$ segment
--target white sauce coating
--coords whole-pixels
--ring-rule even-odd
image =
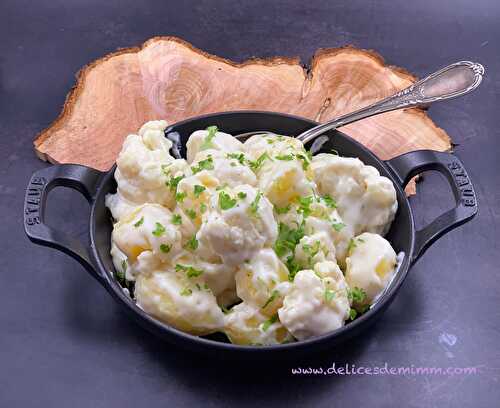
[[[278,310],[280,321],[290,331],[295,338],[302,340],[329,332],[343,326],[349,315],[350,306],[348,298],[348,287],[341,272],[336,267],[335,263],[327,262],[334,265],[323,265],[323,269],[327,269],[325,277],[321,277],[312,270],[302,270],[297,273],[289,293],[285,296],[282,308]]]
[[[367,296],[366,301],[371,304],[384,290],[392,278],[398,262],[396,254],[389,242],[379,235],[371,233],[364,233],[353,239],[354,244],[349,255],[346,259],[346,280],[350,287],[357,287],[364,290]]]
[[[145,123],[138,133],[127,137],[117,160],[117,193],[106,196],[106,204],[116,222],[112,233],[111,252],[115,269],[129,281],[135,281],[135,297],[137,305],[156,318],[188,333],[200,336],[222,330],[236,344],[271,345],[318,336],[341,327],[350,318],[351,306],[358,309],[376,301],[395,275],[396,256],[390,244],[381,236],[387,232],[397,210],[395,189],[389,179],[381,176],[375,168],[365,165],[357,159],[322,153],[311,159],[300,141],[290,137],[271,134],[254,135],[243,143],[214,127],[194,132],[187,141],[187,160],[173,158],[170,153],[171,142],[164,137],[165,120]],[[365,291],[366,296],[361,305],[351,291]],[[221,307],[231,309],[223,314]]]

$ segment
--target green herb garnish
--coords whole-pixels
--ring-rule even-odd
[[[187,194],[186,192],[178,192],[180,193],[176,193],[175,197],[175,201],[182,203],[185,198],[186,198]]]
[[[354,320],[357,316],[357,312],[354,308],[350,308],[349,313],[349,318],[350,320]]]
[[[278,256],[282,257],[290,252],[294,252],[296,246],[305,235],[304,226],[304,221],[302,224],[295,229],[291,228],[287,225],[283,223],[279,223],[278,232],[278,237],[275,242],[274,249]]]
[[[270,296],[262,307],[262,309],[264,309],[277,298],[280,294],[281,293],[277,290],[273,290]]]
[[[289,212],[291,208],[290,204],[285,207],[277,207],[275,206],[274,208],[277,214],[285,214]]]
[[[281,155],[275,156],[275,159],[282,161],[290,161],[294,159],[294,155],[292,154],[287,154],[285,155]]]
[[[206,130],[208,133],[204,139],[203,142],[200,147],[200,150],[205,150],[210,149],[214,147],[212,141],[215,137],[218,130],[217,126],[208,126]]]
[[[186,209],[185,211],[189,218],[193,220],[195,219],[197,215],[195,210],[191,209]]]
[[[327,288],[326,287],[324,294],[324,296],[325,302],[329,303],[334,298],[335,294],[335,292]]]
[[[242,153],[229,153],[225,156],[228,158],[235,159],[241,164],[244,165],[246,160],[245,155]]]
[[[312,196],[304,197],[299,197],[298,199],[299,207],[297,210],[297,212],[302,214],[304,218],[309,216],[312,212],[312,210],[310,207],[313,202],[314,198],[314,196],[310,195]]]
[[[272,317],[265,321],[262,325],[262,329],[263,331],[267,331],[270,326],[278,321],[278,315],[277,313],[272,316]]]
[[[144,223],[144,218],[142,215],[141,219],[134,224],[134,227],[138,228],[140,226]]]
[[[223,210],[227,210],[234,207],[236,205],[237,201],[236,199],[231,198],[231,196],[222,190],[219,194],[219,199],[218,204],[219,202],[219,207]]]
[[[199,162],[197,166],[190,167],[193,173],[194,174],[195,174],[203,170],[213,170],[214,168],[213,160],[211,156],[208,156],[208,158]]]
[[[197,249],[199,244],[197,238],[196,240],[196,235],[194,235],[187,241],[186,246],[187,248],[193,251]]]
[[[334,199],[329,196],[330,195],[326,195],[322,197],[322,198],[325,203],[327,207],[332,208],[336,208],[337,206],[337,205]]]
[[[352,302],[359,303],[363,303],[365,300],[367,295],[365,291],[364,290],[357,287],[353,287],[355,288],[349,290],[348,293],[348,299]]]
[[[182,218],[180,214],[173,214],[171,220],[172,224],[177,225],[181,225],[182,223]]]
[[[184,175],[180,175],[180,176],[170,178],[166,183],[166,184],[172,192],[175,192],[179,183],[184,177]]]
[[[237,195],[239,199],[245,199],[247,196],[248,195],[244,192],[239,191]]]
[[[249,162],[250,167],[255,171],[257,171],[262,165],[265,160],[272,160],[268,154],[269,153],[265,152],[258,157],[257,160]]]
[[[163,235],[166,230],[164,226],[161,223],[157,222],[155,224],[155,230],[153,231],[152,232],[153,235],[159,237]]]
[[[259,203],[262,196],[262,194],[260,191],[256,196],[255,198],[250,205],[249,210],[252,215],[256,215],[258,210]]]
[[[179,264],[176,264],[175,269],[176,273],[177,272],[181,271],[186,272],[186,276],[189,278],[197,277],[201,275],[204,271],[196,269],[192,266],[187,266]]]
[[[122,260],[121,265],[121,270],[116,270],[116,275],[119,281],[124,284],[126,283],[126,279],[125,279],[127,267],[128,267],[127,260]]]
[[[344,223],[340,222],[333,222],[332,225],[335,231],[340,232],[346,225]]]
[[[166,253],[170,252],[172,245],[162,244],[161,243],[160,248],[161,252]]]
[[[204,203],[203,202],[200,206],[200,212],[201,214],[205,213],[207,209],[207,205]]]
[[[304,170],[307,170],[310,164],[310,160],[307,156],[307,155],[300,154],[296,154],[296,157],[302,161],[302,166]]]
[[[192,289],[188,288],[184,288],[180,293],[181,296],[188,296],[192,295]]]
[[[357,246],[353,238],[352,237],[349,241],[347,249],[347,253],[350,254],[353,249],[357,247]]]

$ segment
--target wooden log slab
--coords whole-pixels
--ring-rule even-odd
[[[416,78],[404,70],[393,66],[387,66],[377,53],[350,47],[317,50],[308,69],[303,67],[298,58],[253,59],[242,63],[237,63],[208,54],[177,38],[171,37],[157,37],[149,40],[140,47],[120,50],[91,63],[82,69],[77,76],[77,83],[68,95],[62,112],[52,125],[40,133],[34,142],[36,152],[41,159],[56,163],[78,163],[102,170],[110,169],[115,160],[125,137],[134,132],[147,120],[165,119],[170,123],[202,114],[223,111],[252,109],[290,113],[323,122],[372,103],[410,85]],[[414,108],[387,113],[343,127],[342,131],[364,144],[383,160],[408,151],[427,148],[443,151],[450,149],[450,138],[422,110]]]

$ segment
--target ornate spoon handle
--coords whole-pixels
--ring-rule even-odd
[[[485,71],[481,64],[468,61],[460,61],[431,74],[410,86],[391,96],[373,104],[313,128],[305,132],[297,137],[305,143],[310,141],[325,132],[357,121],[371,116],[390,111],[409,107],[424,106],[439,101],[457,97],[467,94],[477,88],[482,81],[482,77]]]

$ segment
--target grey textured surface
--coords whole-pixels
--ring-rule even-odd
[[[500,94],[500,46],[500,3],[496,1],[321,1],[156,1],[49,1],[1,0],[0,7],[0,233],[2,293],[0,299],[0,407],[250,406],[333,406],[482,407],[496,406],[500,397],[500,312],[498,267],[500,216],[500,131],[498,125]],[[21,218],[24,189],[32,172],[47,165],[35,158],[30,141],[57,116],[79,67],[119,47],[133,46],[154,35],[176,35],[209,52],[240,61],[253,56],[298,55],[307,61],[316,48],[350,44],[379,51],[389,62],[421,75],[460,59],[478,60],[488,68],[482,87],[473,95],[433,107],[430,115],[457,142],[456,154],[463,160],[476,187],[481,211],[474,221],[440,239],[414,267],[395,302],[372,331],[339,349],[300,363],[305,366],[329,366],[334,362],[370,366],[388,364],[392,366],[479,367],[478,375],[362,376],[291,376],[289,363],[263,363],[253,367],[209,362],[201,356],[184,353],[152,337],[122,315],[109,296],[75,261],[56,251],[32,245],[23,235]],[[83,238],[86,232],[87,205],[77,193],[59,189],[50,197],[50,222]],[[420,186],[420,194],[412,201],[420,225],[424,224],[451,205],[451,196],[440,177],[431,175]]]

